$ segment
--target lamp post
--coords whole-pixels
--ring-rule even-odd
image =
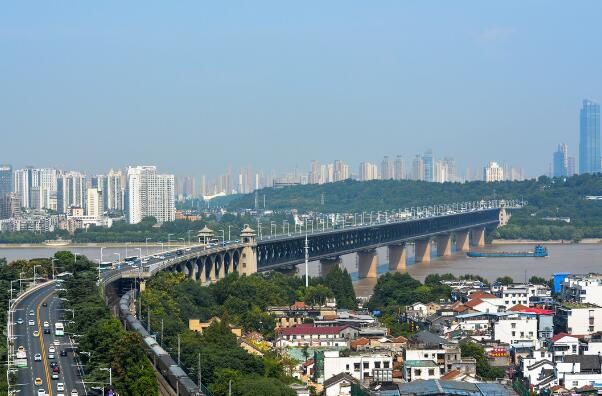
[[[187,232],[188,242],[189,247],[191,244],[190,232],[192,232],[195,230],[188,230]]]
[[[52,278],[54,281],[55,277],[55,267],[54,262],[59,260],[56,258],[51,258],[52,272]]]
[[[228,225],[228,240],[231,241],[231,225]]]
[[[151,238],[145,238],[146,251],[147,257],[149,254],[148,245],[148,241],[153,239]]]
[[[100,254],[99,265],[103,260],[103,251],[104,247],[100,247]],[[127,248],[127,243],[126,245],[126,250]],[[127,256],[127,253],[126,254]]]
[[[33,283],[35,287],[36,284],[36,268],[42,266],[40,265],[34,265],[33,270]]]

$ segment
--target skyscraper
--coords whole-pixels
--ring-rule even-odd
[[[568,149],[567,145],[563,143],[558,145],[557,151],[553,152],[553,168],[552,177],[564,177],[568,175]]]
[[[11,165],[0,165],[0,200],[7,194],[13,191],[13,174]]]
[[[104,205],[104,209],[110,211],[119,211],[123,210],[123,190],[121,181],[122,177],[122,172],[111,169],[108,173],[104,179],[103,193]]]
[[[383,180],[395,179],[395,170],[394,161],[387,156],[385,156],[382,161],[380,171],[381,171],[380,178]]]
[[[134,224],[138,223],[145,217],[153,216],[159,223],[167,222],[175,220],[175,193],[174,189],[175,179],[174,175],[161,174],[157,174],[155,166],[138,166],[134,167],[129,167],[127,171],[126,204],[127,216],[129,224]]]
[[[57,211],[60,213],[68,213],[69,208],[75,207],[84,208],[86,196],[86,176],[80,172],[70,171],[58,178],[57,183]]]
[[[583,105],[580,111],[580,133],[579,156],[579,174],[590,173],[599,173],[601,168],[600,159],[600,105],[590,100],[584,100]]]
[[[359,172],[359,177],[360,181],[365,181],[378,179],[378,169],[376,165],[368,162],[362,162],[360,163]]]
[[[495,182],[504,180],[504,172],[503,167],[496,162],[489,162],[487,166],[484,169],[484,182]]]
[[[431,149],[430,149],[425,152],[423,156],[424,172],[424,180],[428,182],[433,182],[434,180],[434,160],[433,153]]]
[[[402,180],[406,178],[406,175],[405,162],[402,156],[398,155],[395,161],[395,179],[398,180]]]
[[[425,169],[423,157],[419,155],[417,155],[414,159],[412,163],[412,179],[420,181],[425,180]]]

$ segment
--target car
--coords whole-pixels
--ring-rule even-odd
[[[51,362],[50,362],[49,366],[52,368],[59,366],[57,365],[59,364],[55,361]]]
[[[49,328],[49,323],[48,321],[44,321],[43,323],[43,327],[45,328]]]
[[[30,310],[29,312],[29,316],[34,316],[35,315],[33,310]]]
[[[36,330],[33,332],[33,336],[35,337],[39,337],[39,332],[40,331]]]
[[[16,322],[18,325],[22,325],[24,322],[22,318],[18,318]]]
[[[46,328],[43,330],[43,334],[50,334],[50,329]]]
[[[61,350],[60,352],[60,356],[62,357],[66,357],[67,355],[67,351],[65,350]]]
[[[39,396],[46,396],[46,393],[44,389],[38,389],[37,394]]]
[[[43,307],[47,307],[47,302],[43,302],[42,305]]]
[[[55,355],[54,353],[50,353],[47,355],[48,359],[55,359]]]
[[[37,385],[42,385],[42,379],[38,377],[37,377],[34,382],[36,386]]]
[[[55,348],[54,346],[50,346],[48,350],[50,354],[51,353],[55,353]]]
[[[61,369],[60,371],[60,366],[56,365],[53,368],[53,373],[60,373]]]
[[[56,338],[53,342],[54,347],[55,346],[59,346],[60,345],[60,341],[57,339]]]
[[[72,389],[70,396],[79,396],[77,391],[76,389]]]
[[[56,396],[64,396],[66,395],[62,392],[59,392],[59,394],[58,392]]]
[[[59,378],[59,373],[53,372],[51,375],[51,379],[56,380],[60,379]]]
[[[34,320],[30,319],[28,322],[29,327],[30,326],[34,326],[35,324]]]
[[[34,361],[40,361],[42,360],[41,355],[40,353],[36,353],[34,356]]]
[[[56,384],[58,385],[57,386],[56,388],[57,392],[60,391],[64,391],[64,383],[60,382]]]

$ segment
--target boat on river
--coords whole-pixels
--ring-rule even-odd
[[[536,245],[533,251],[511,252],[487,252],[471,251],[467,252],[467,257],[546,257],[549,255],[546,247],[542,245]]]

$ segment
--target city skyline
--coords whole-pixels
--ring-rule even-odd
[[[92,174],[134,163],[153,163],[176,174],[219,174],[226,168],[238,169],[252,162],[255,169],[303,169],[310,158],[325,161],[340,157],[353,166],[368,159],[378,160],[383,152],[422,153],[427,147],[468,163],[461,165],[477,169],[495,157],[522,166],[530,177],[546,173],[550,152],[560,141],[575,149],[580,136],[577,113],[583,97],[599,102],[602,94],[602,77],[596,67],[601,57],[594,49],[602,30],[595,17],[602,7],[599,2],[587,2],[590,12],[583,13],[581,7],[540,6],[536,3],[520,4],[520,13],[506,4],[476,4],[468,6],[391,3],[373,7],[338,1],[323,6],[319,16],[307,9],[279,4],[232,7],[184,2],[181,7],[122,5],[123,15],[106,19],[101,16],[111,14],[112,4],[81,5],[65,10],[44,4],[33,16],[25,4],[11,3],[0,16],[2,49],[7,61],[0,80],[7,94],[0,99],[4,151],[2,161],[21,168],[32,162],[27,156],[56,169],[84,169]],[[93,150],[85,149],[84,137],[95,136]],[[136,21],[124,16],[143,12]],[[24,136],[31,144],[21,145]]]

